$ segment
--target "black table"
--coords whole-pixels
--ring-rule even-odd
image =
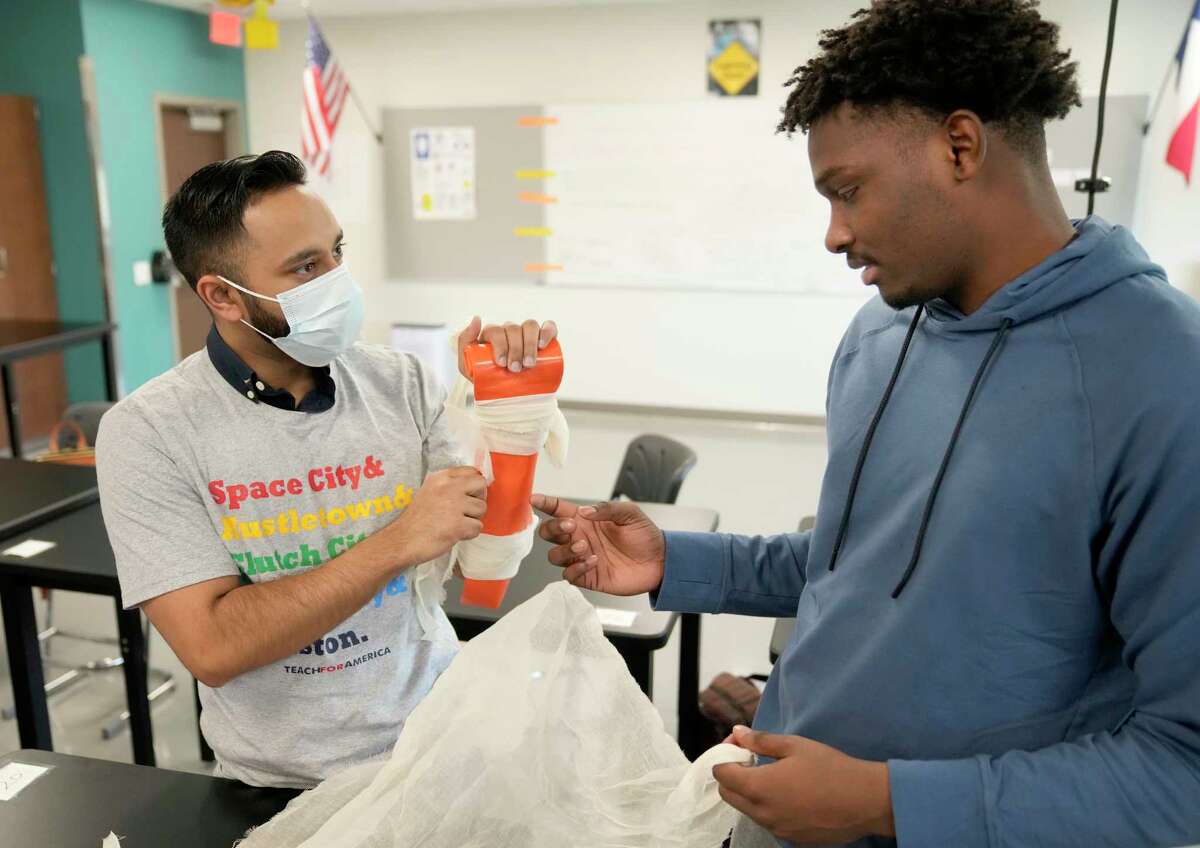
[[[155,765],[147,681],[146,643],[140,610],[122,610],[116,569],[98,501],[8,538],[0,547],[6,549],[30,538],[55,543],[55,547],[28,559],[0,554],[0,591],[2,595],[5,632],[21,746],[52,751],[52,742],[31,588],[35,586],[109,596],[113,598],[119,633],[134,762],[144,765]],[[57,466],[37,466],[89,472],[94,486],[94,470]],[[0,475],[0,490],[5,479]]]
[[[23,750],[0,756],[0,768],[11,762],[53,767],[9,801],[0,803],[0,840],[6,846],[43,846],[53,848],[98,848],[110,831],[125,838],[120,844],[134,848],[228,848],[250,828],[263,824],[285,807],[296,791],[254,788],[231,780],[33,750]]]
[[[677,619],[681,619],[678,714],[678,740],[685,753],[692,758],[703,752],[700,731],[703,719],[698,710],[700,630],[700,615],[654,612],[646,595],[623,598],[585,590],[583,594],[601,613],[604,632],[624,659],[634,678],[648,697],[652,695],[653,673],[653,652],[666,645]],[[547,562],[548,543],[536,537],[534,546],[510,584],[499,609],[488,609],[461,604],[462,580],[456,577],[447,584],[447,598],[444,608],[460,639],[467,640],[481,633],[504,615],[539,593],[547,586],[562,579],[562,569]],[[710,532],[717,528],[719,517],[715,511],[675,505],[646,503],[640,505],[649,517],[664,530]],[[629,612],[636,616],[631,624],[605,623],[605,616],[612,622]],[[591,499],[566,498],[580,505],[596,502]]]
[[[101,343],[106,383],[107,401],[117,400],[116,374],[113,353],[113,334],[117,325],[107,322],[91,323],[0,319],[0,374],[12,456],[19,459],[22,455],[18,391],[11,364],[18,360],[97,340]]]

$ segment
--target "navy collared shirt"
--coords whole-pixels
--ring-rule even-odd
[[[336,388],[328,366],[313,369],[316,382],[314,388],[296,405],[292,396],[287,390],[274,388],[258,377],[228,345],[221,336],[214,325],[207,336],[206,347],[210,360],[220,375],[243,397],[255,403],[264,403],[283,410],[305,413],[320,413],[334,407]]]

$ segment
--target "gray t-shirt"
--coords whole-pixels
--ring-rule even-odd
[[[220,577],[239,576],[247,583],[284,579],[322,565],[399,516],[429,472],[458,464],[442,415],[442,392],[416,357],[381,347],[357,345],[330,366],[336,390],[333,407],[321,413],[301,413],[250,401],[220,376],[205,351],[194,354],[117,405],[103,417],[96,451],[101,503],[127,609],[179,588]],[[219,774],[262,786],[309,787],[342,768],[386,753],[394,744],[406,718],[452,659],[458,646],[450,623],[438,609],[436,639],[422,640],[409,571],[405,571],[345,622],[295,655],[237,677],[216,690],[200,685],[203,733],[216,754]],[[265,619],[232,638],[251,640],[274,625]]]

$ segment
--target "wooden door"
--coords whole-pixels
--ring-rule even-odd
[[[193,172],[207,164],[227,158],[227,154],[224,131],[199,131],[192,128],[186,108],[163,105],[161,117],[167,193],[171,196]],[[180,359],[204,348],[207,335],[213,320],[200,299],[187,284],[171,288],[174,301],[175,329]]]
[[[57,321],[58,305],[39,140],[37,107],[33,98],[0,94],[0,280],[0,320]],[[66,383],[62,353],[54,353],[17,361],[13,370],[20,398],[22,439],[28,441],[46,437],[65,409],[67,400]],[[0,446],[8,446],[8,424],[0,413]],[[96,231],[70,234],[72,238],[96,240]]]

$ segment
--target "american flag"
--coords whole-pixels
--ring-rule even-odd
[[[306,64],[303,74],[302,157],[322,175],[327,175],[330,167],[332,139],[349,92],[349,83],[330,51],[314,19],[309,18],[309,29],[306,44]]]
[[[1197,0],[1175,60],[1179,64],[1178,79],[1178,114],[1177,123],[1170,141],[1166,158],[1167,163],[1182,173],[1189,185],[1200,122],[1200,0]]]

